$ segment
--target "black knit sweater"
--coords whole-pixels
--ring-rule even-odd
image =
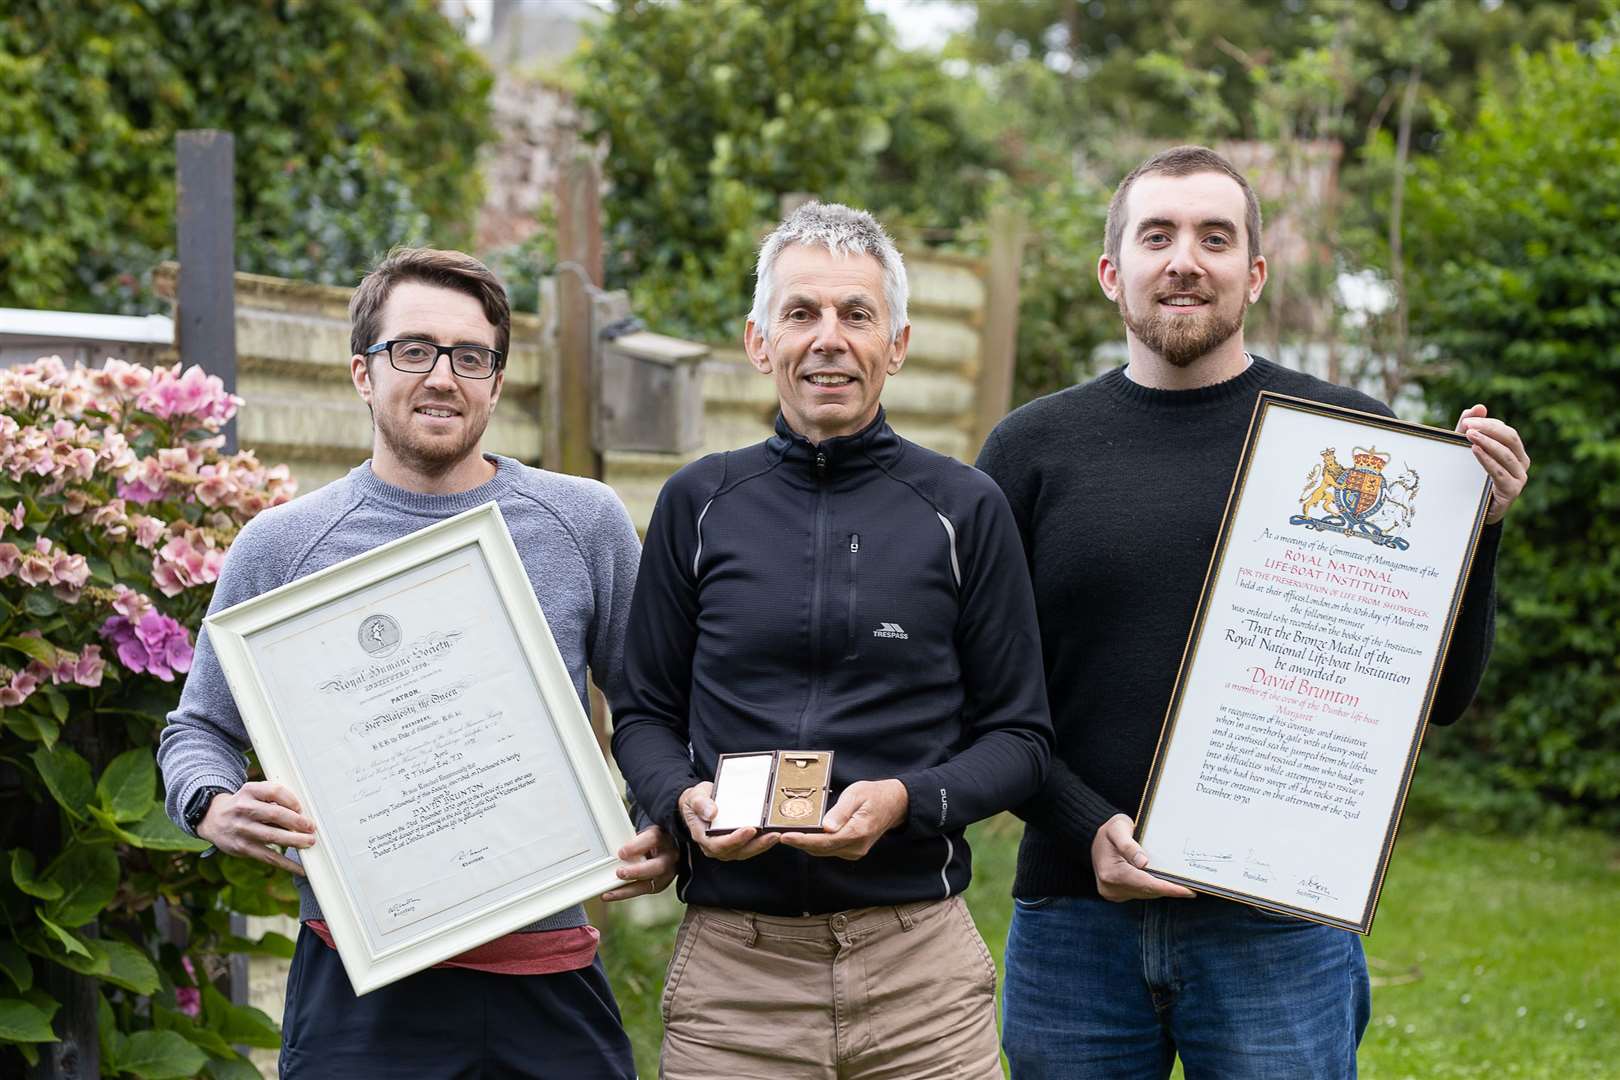
[[[1256,358],[1244,373],[1217,385],[1182,391],[1154,390],[1129,381],[1122,368],[1021,407],[998,424],[976,463],[1002,486],[1012,507],[1029,562],[1036,598],[1056,750],[1042,792],[1017,812],[1027,821],[1014,886],[1015,896],[1097,895],[1089,848],[1099,825],[1118,812],[1136,815],[1257,395],[1262,389],[1388,415],[1391,410],[1365,395]],[[1501,526],[1492,526],[1482,536],[1431,715],[1431,723],[1452,724],[1471,701],[1488,658],[1494,630],[1494,569]]]

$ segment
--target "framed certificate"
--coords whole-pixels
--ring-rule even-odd
[[[497,504],[490,502],[218,613],[205,624],[265,773],[294,790],[317,828],[317,844],[299,853],[354,989],[360,995],[615,887],[616,851],[633,830]]]
[[[1136,823],[1137,838],[1152,859],[1148,871],[1196,890],[1365,934],[1369,932],[1436,687],[1490,497],[1490,481],[1463,435],[1268,392],[1257,403]]]

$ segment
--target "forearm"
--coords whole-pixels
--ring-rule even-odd
[[[188,675],[178,707],[170,714],[160,740],[156,759],[165,784],[165,809],[171,820],[184,829],[184,809],[191,796],[203,786],[219,786],[235,792],[247,778],[244,752],[250,743],[228,686],[204,631],[199,636],[192,669]]]
[[[905,785],[908,797],[907,829],[928,833],[947,833],[1019,805],[1040,789],[1050,753],[1046,736],[1038,729],[1005,728],[988,733],[941,765],[904,774],[897,778]]]
[[[676,801],[681,793],[703,779],[695,771],[684,739],[670,727],[653,719],[629,717],[624,719],[616,718],[612,739],[612,752],[638,807],[650,820],[674,835],[680,824]]]
[[[1119,813],[1134,814],[1134,808],[1126,809],[1117,807],[1081,780],[1063,759],[1054,755],[1047,770],[1044,782],[1033,798],[1013,808],[1013,812],[1028,823],[1077,846],[1077,851],[1088,852],[1098,830],[1105,821]]]
[[[1499,524],[1484,527],[1466,585],[1444,664],[1441,670],[1429,722],[1438,725],[1453,724],[1470,705],[1482,680],[1493,645],[1496,601],[1495,586],[1495,567],[1503,526]]]

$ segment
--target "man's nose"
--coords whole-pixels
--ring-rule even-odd
[[[1200,251],[1194,238],[1189,237],[1177,241],[1170,250],[1170,260],[1166,267],[1166,273],[1180,277],[1203,277],[1205,272],[1199,260]]]
[[[816,332],[812,347],[816,352],[843,352],[848,347],[843,334],[843,327],[836,308],[828,307],[822,309],[820,318],[816,326]]]
[[[435,360],[434,364],[428,371],[424,380],[425,385],[443,389],[453,389],[457,387],[457,380],[453,370],[450,355],[442,352]]]

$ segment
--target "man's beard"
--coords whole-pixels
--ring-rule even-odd
[[[1152,313],[1140,319],[1127,304],[1124,288],[1119,291],[1117,306],[1127,327],[1143,344],[1170,364],[1179,368],[1187,367],[1225,342],[1242,329],[1248,303],[1246,296],[1234,314],[1223,315],[1212,299],[1198,290],[1183,288],[1172,291],[1198,294],[1200,298],[1209,301],[1208,312],[1200,316],[1171,316],[1158,310],[1156,297]]]
[[[462,438],[454,443],[420,438],[408,430],[398,430],[391,421],[384,421],[374,414],[373,420],[383,441],[398,460],[416,473],[425,476],[442,476],[461,462],[478,445],[487,424],[487,416],[485,425],[468,424]]]

